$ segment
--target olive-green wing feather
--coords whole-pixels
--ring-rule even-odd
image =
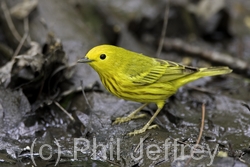
[[[197,68],[190,67],[184,66],[174,62],[157,59],[156,59],[158,63],[150,68],[145,68],[145,71],[143,71],[138,75],[132,78],[132,82],[136,84],[144,85],[151,84],[157,82],[162,82],[162,83],[178,79],[191,74],[199,71],[199,69]]]
[[[161,78],[159,78],[158,82],[165,82],[172,81],[188,76],[197,72],[199,72],[199,68],[191,67],[182,65],[174,62],[168,61],[167,60],[168,65],[165,72]],[[162,61],[161,59],[160,61]]]
[[[155,66],[154,68],[148,69],[144,69],[148,71],[145,71],[136,76],[137,77],[132,78],[132,82],[136,84],[143,85],[151,84],[155,82],[164,75],[164,73],[166,69],[164,66]]]

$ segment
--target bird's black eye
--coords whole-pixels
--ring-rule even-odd
[[[101,54],[100,57],[100,59],[104,60],[106,57],[106,55],[105,54]]]

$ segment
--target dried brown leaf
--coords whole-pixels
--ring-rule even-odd
[[[13,60],[10,61],[0,68],[0,80],[1,78],[0,82],[4,84],[5,88],[10,82],[11,80],[11,73],[13,65],[15,61]]]
[[[29,66],[31,67],[33,71],[40,71],[42,67],[45,60],[43,55],[41,53],[41,49],[40,44],[37,44],[39,43],[33,41],[33,42],[30,43],[31,47],[25,54],[20,55],[16,56],[16,59],[18,59],[18,64],[16,64],[20,67]]]
[[[19,3],[15,6],[11,8],[10,12],[12,16],[18,19],[23,19],[27,17],[30,13],[32,11],[36,8],[38,4],[38,0],[24,0],[23,2]]]

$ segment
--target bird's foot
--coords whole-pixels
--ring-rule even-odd
[[[146,114],[141,114],[137,115],[124,117],[120,117],[116,118],[117,119],[113,122],[113,126],[115,124],[119,124],[125,122],[127,122],[133,119],[135,119],[142,118],[146,116]]]
[[[152,126],[145,125],[144,127],[138,130],[136,130],[133,132],[128,133],[129,136],[131,136],[143,133],[148,129],[159,128],[159,126],[157,125],[150,125]]]

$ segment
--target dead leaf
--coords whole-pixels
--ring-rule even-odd
[[[7,87],[11,80],[11,73],[13,65],[15,61],[13,59],[0,68],[0,79],[1,83],[3,83],[5,87]]]
[[[18,63],[17,64],[19,67],[30,66],[34,72],[36,71],[40,71],[43,65],[45,60],[43,54],[41,54],[41,48],[39,43],[33,41],[30,43],[31,47],[27,52],[21,55],[16,56],[16,59],[18,59]]]
[[[32,11],[36,8],[38,4],[38,0],[24,0],[23,2],[19,3],[15,6],[11,8],[10,12],[12,16],[18,19],[23,19],[27,17],[30,13]]]

